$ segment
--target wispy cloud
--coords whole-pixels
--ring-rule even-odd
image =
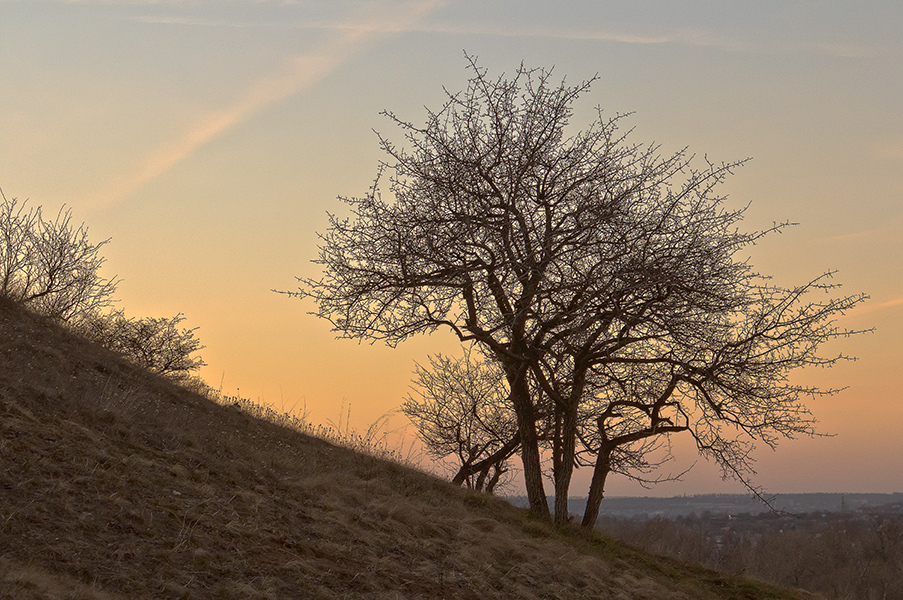
[[[882,310],[903,308],[903,297],[893,299],[875,304],[868,302],[862,305],[856,309],[856,314],[861,315],[876,312]]]
[[[903,140],[896,140],[877,145],[875,149],[875,156],[880,159],[893,160],[903,160]]]
[[[903,306],[903,297],[881,303],[876,306],[877,309],[894,307]]]
[[[148,6],[171,5],[178,5],[187,4],[193,0],[58,0],[63,4],[86,5],[115,6]]]
[[[878,51],[874,48],[855,44],[792,42],[784,43],[764,44],[756,40],[746,40],[701,29],[675,29],[652,33],[640,30],[559,28],[544,26],[520,26],[468,23],[456,25],[443,25],[432,23],[423,23],[415,30],[424,33],[463,35],[479,35],[496,37],[529,38],[556,40],[610,42],[626,44],[653,45],[671,44],[698,47],[708,47],[730,52],[765,54],[791,52],[853,58],[864,58],[876,55]],[[325,23],[303,25],[327,28],[337,26]]]
[[[867,58],[877,54],[877,50],[870,47],[852,44],[812,43],[799,42],[762,44],[755,40],[746,40],[703,30],[688,29],[668,31],[656,34],[652,34],[640,32],[604,30],[600,31],[580,30],[559,30],[544,28],[528,28],[517,30],[481,30],[477,28],[470,32],[504,36],[611,42],[630,44],[668,44],[717,49],[728,52],[754,54],[799,53],[852,58]]]
[[[464,35],[480,35],[500,37],[556,39],[567,40],[607,41],[631,44],[658,44],[667,43],[675,39],[670,35],[654,35],[630,32],[622,32],[610,30],[600,30],[596,31],[561,29],[542,27],[504,27],[477,25],[468,25],[454,26],[430,26],[422,28],[422,32]]]
[[[378,27],[385,33],[415,32],[454,35],[471,35],[493,37],[529,38],[620,42],[628,44],[659,44],[681,42],[694,45],[733,45],[729,40],[718,40],[699,32],[687,32],[667,34],[647,34],[609,30],[587,31],[541,27],[518,27],[468,23],[455,25],[422,22],[415,25],[404,23],[383,23],[377,24],[365,22],[337,22],[310,20],[296,21],[251,21],[204,19],[189,17],[176,17],[148,15],[122,17],[122,20],[161,24],[212,27],[245,28],[275,28],[313,30],[348,30],[373,31]]]
[[[878,48],[858,44],[834,42],[811,42],[798,40],[765,44],[755,39],[743,39],[703,29],[673,29],[656,33],[644,32],[640,30],[555,28],[544,25],[536,26],[520,26],[466,22],[453,25],[421,22],[412,27],[408,24],[396,24],[396,31],[459,35],[609,42],[646,45],[655,44],[671,44],[714,48],[730,52],[761,54],[769,54],[790,52],[849,58],[868,58],[880,53]],[[352,28],[371,30],[374,25],[366,23],[338,23],[307,20],[303,21],[255,22],[199,19],[195,18],[151,16],[134,16],[126,19],[152,23],[199,25],[217,27],[269,27],[307,29],[345,29]]]
[[[857,244],[870,241],[881,241],[886,239],[891,236],[895,239],[899,239],[899,232],[903,223],[900,214],[886,216],[883,220],[883,224],[877,227],[831,236],[813,239],[809,243],[820,245],[826,245],[856,243]]]
[[[334,33],[305,54],[289,58],[278,70],[268,76],[252,82],[233,104],[214,110],[174,137],[172,141],[160,147],[144,159],[137,170],[116,182],[98,199],[97,204],[108,205],[125,199],[190,156],[208,142],[273,105],[311,87],[346,62],[367,44],[380,36],[410,30],[419,19],[440,5],[440,0],[428,2],[413,0],[405,5],[392,4],[397,9],[388,15],[374,7],[374,17],[334,27]]]

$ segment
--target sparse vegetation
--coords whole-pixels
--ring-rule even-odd
[[[389,433],[384,428],[390,415],[385,415],[369,425],[364,433],[360,433],[350,425],[350,406],[346,414],[343,410],[339,413],[346,416],[340,418],[338,423],[330,421],[326,424],[314,424],[309,421],[306,410],[299,413],[280,411],[267,404],[254,401],[237,394],[232,396],[207,388],[203,395],[223,405],[248,415],[328,442],[372,457],[411,467],[420,466],[419,455],[412,444],[405,448],[404,439],[393,445],[389,439]]]
[[[9,200],[0,192],[3,202],[0,206],[0,296],[22,304],[35,312],[63,323],[109,349],[121,354],[139,366],[178,381],[187,382],[193,373],[205,364],[197,352],[204,348],[195,336],[196,329],[179,328],[184,319],[180,313],[171,318],[127,318],[122,310],[110,310],[118,281],[116,277],[105,279],[99,272],[105,261],[99,250],[111,240],[91,244],[85,224],[74,227],[70,210],[62,208],[54,221],[45,221],[40,207],[28,207],[27,202],[19,203],[15,197]]]
[[[417,471],[341,447],[298,431],[308,426],[302,415],[280,425],[254,415],[259,408],[234,397],[214,402],[147,371],[4,298],[0,303],[0,598],[107,600],[177,598],[459,599],[688,598],[802,599],[803,594],[644,554],[595,533],[538,522],[500,499],[464,490]],[[225,406],[237,401],[242,411]]]

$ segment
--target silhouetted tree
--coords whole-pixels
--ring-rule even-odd
[[[417,364],[414,382],[415,390],[402,405],[401,410],[415,425],[428,453],[439,460],[454,455],[459,466],[452,480],[457,484],[465,484],[471,488],[491,493],[508,470],[507,461],[520,447],[515,417],[508,402],[507,388],[504,384],[504,374],[498,365],[490,361],[472,361],[469,349],[461,359],[455,359],[439,355],[429,358],[429,369]]]
[[[637,460],[647,441],[687,430],[702,453],[720,463],[726,475],[749,479],[749,454],[756,440],[772,446],[779,437],[812,432],[812,420],[799,399],[806,394],[830,393],[789,383],[786,373],[803,365],[832,365],[838,358],[823,358],[815,352],[822,342],[847,333],[834,327],[834,318],[866,298],[861,295],[810,301],[808,293],[833,289],[827,274],[799,287],[782,288],[757,275],[741,253],[770,231],[746,233],[737,229],[745,208],[730,209],[714,190],[740,163],[694,167],[685,150],[663,158],[657,146],[630,145],[617,129],[622,117],[598,118],[583,131],[567,131],[573,104],[593,83],[553,84],[550,71],[520,67],[514,77],[492,79],[470,59],[472,77],[465,91],[455,94],[420,127],[386,113],[404,132],[409,150],[379,136],[387,157],[368,195],[346,199],[351,217],[331,216],[317,262],[325,267],[323,279],[303,279],[297,295],[313,298],[319,316],[330,321],[342,337],[382,340],[393,346],[410,336],[448,327],[461,341],[475,343],[504,371],[508,402],[516,421],[526,490],[533,513],[549,518],[540,457],[543,443],[551,448],[556,520],[565,521],[571,476],[579,461],[595,469],[583,525],[594,524],[606,477],[623,460]],[[390,200],[383,200],[381,184],[387,171]]]
[[[118,281],[104,278],[98,273],[105,260],[98,252],[109,240],[93,244],[88,239],[88,230],[83,224],[76,227],[71,223],[71,210],[62,208],[53,222],[44,220],[40,207],[28,208],[26,202],[18,203],[16,198],[9,200],[0,192],[3,202],[0,206],[0,294],[25,305],[37,313],[68,322],[110,305]]]

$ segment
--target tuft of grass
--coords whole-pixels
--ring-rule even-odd
[[[392,414],[388,413],[371,423],[362,435],[350,426],[350,404],[346,410],[344,404],[341,411],[339,423],[328,421],[326,425],[310,423],[306,405],[299,414],[277,410],[271,405],[251,400],[240,395],[224,395],[220,392],[207,387],[202,391],[206,397],[221,405],[258,419],[305,434],[360,453],[413,468],[420,468],[422,455],[412,442],[405,450],[403,437],[398,445],[391,444],[386,426]]]

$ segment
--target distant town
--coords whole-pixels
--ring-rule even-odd
[[[820,594],[827,598],[858,600],[889,598],[903,599],[903,494],[814,493],[810,494],[781,494],[767,497],[768,504],[747,495],[700,495],[665,498],[621,497],[606,498],[595,526],[606,534],[652,553],[697,563],[726,572],[747,575]],[[580,515],[584,503],[583,499],[573,499],[570,510]]]
[[[736,494],[720,494],[688,495],[662,498],[652,497],[608,497],[603,500],[600,517],[647,520],[656,517],[671,519],[693,515],[700,516],[750,516],[773,511],[781,513],[799,514],[825,512],[836,513],[880,507],[882,512],[893,512],[903,514],[903,493],[882,494],[878,493],[807,493],[803,494],[779,494],[766,496],[770,506],[750,495]],[[572,514],[583,514],[586,498],[572,498],[569,502],[569,509]],[[514,496],[507,499],[519,507],[528,505],[525,497]]]

